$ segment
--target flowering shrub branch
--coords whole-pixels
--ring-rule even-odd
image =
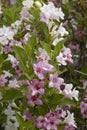
[[[66,46],[66,41],[67,43],[69,33],[65,27],[63,22],[65,14],[63,12],[61,7],[55,7],[54,3],[50,2],[45,2],[42,0],[37,1],[35,0],[25,0],[19,3],[20,7],[18,9],[18,3],[17,3],[8,9],[2,6],[0,16],[4,24],[0,23],[1,24],[0,33],[0,98],[1,104],[0,102],[1,107],[0,111],[1,115],[0,120],[2,128],[6,130],[28,130],[26,129],[35,130],[39,129],[44,130],[55,130],[59,129],[64,130],[72,130],[77,129],[77,123],[75,119],[75,109],[77,110],[78,107],[80,107],[83,118],[87,118],[86,111],[87,113],[86,102],[86,97],[84,97],[84,101],[82,101],[80,105],[79,89],[77,85],[72,82],[69,76],[67,81],[65,74],[68,73],[69,68],[71,74],[72,72],[70,66],[73,66],[74,62],[72,52],[69,46]],[[19,16],[15,17],[15,13],[19,12]],[[6,13],[7,9],[9,12],[9,14]]]

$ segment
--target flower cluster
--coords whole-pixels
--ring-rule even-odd
[[[0,100],[2,105],[2,109],[0,110],[1,116],[4,108],[4,113],[6,116],[6,122],[1,125],[7,130],[27,129],[56,130],[62,125],[64,130],[74,130],[77,126],[74,117],[74,113],[69,109],[76,105],[76,102],[79,101],[79,93],[78,88],[76,88],[77,84],[75,84],[70,78],[67,82],[65,75],[68,70],[67,64],[69,66],[74,63],[72,52],[69,46],[65,46],[65,37],[69,34],[64,25],[62,21],[64,18],[64,14],[61,7],[55,7],[54,2],[49,2],[45,3],[43,1],[25,0],[21,2],[21,9],[19,13],[20,14],[19,19],[17,19],[8,26],[4,25],[0,29],[0,87],[1,85],[0,94]],[[85,101],[80,105],[82,115],[87,112],[86,105]],[[82,117],[86,119],[86,115]],[[70,105],[70,108],[66,107]],[[77,48],[78,51],[78,45]]]

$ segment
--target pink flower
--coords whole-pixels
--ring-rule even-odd
[[[17,75],[18,77],[22,76],[23,72],[23,71],[19,69],[20,70],[16,70]]]
[[[83,31],[79,29],[78,29],[76,33],[76,34],[78,37],[82,37],[84,35],[84,31]]]
[[[28,94],[27,99],[28,97],[28,103],[30,106],[41,105],[44,103],[42,101],[40,97],[41,96],[35,95]]]
[[[37,120],[36,124],[38,128],[45,130],[57,130],[57,125],[58,125],[60,120],[59,119],[56,115],[56,112],[50,112],[48,113],[44,116],[39,116],[37,119]]]
[[[53,74],[50,74],[50,78],[49,87],[54,87],[58,89],[60,89],[60,86],[64,84],[64,79],[59,77],[58,77],[57,73]]]
[[[72,125],[69,125],[65,126],[64,130],[75,130],[75,129]]]
[[[62,49],[63,57],[66,57],[66,61],[67,61],[72,64],[73,63],[72,56],[70,48],[68,48],[64,47],[63,51]]]
[[[33,79],[32,83],[30,84],[28,88],[29,88],[29,89],[32,93],[32,95],[40,94],[43,95],[44,93],[44,81],[38,81],[37,79]]]
[[[86,103],[82,101],[80,104],[80,107],[81,113],[83,117],[83,118],[87,118],[87,103]]]
[[[43,80],[46,73],[48,72],[52,72],[53,70],[53,66],[48,63],[45,61],[40,61],[36,64],[34,64],[33,68],[34,66],[34,70],[35,74],[39,77],[39,79]]]
[[[69,46],[70,49],[75,50],[79,50],[79,44],[73,45],[75,44],[70,43]]]
[[[6,54],[10,52],[12,52],[12,48],[9,46],[4,46],[3,48],[3,52]]]
[[[63,66],[67,65],[66,58],[67,57],[63,57],[63,53],[60,52],[59,56],[56,57],[56,61],[61,65],[65,65]]]
[[[43,116],[39,116],[36,121],[38,122],[36,122],[37,128],[44,128],[44,126],[45,120]]]
[[[22,80],[19,82],[23,85],[29,85],[30,84],[28,80]]]
[[[17,67],[19,62],[18,61],[13,55],[9,54],[8,55],[8,60],[10,60],[13,68]]]
[[[29,110],[25,110],[23,113],[25,119],[28,120],[32,120],[33,118],[33,117]]]
[[[30,14],[27,9],[28,8],[23,7],[21,13],[20,12],[21,18],[21,20],[23,20],[27,18],[30,18]]]
[[[7,80],[4,76],[5,75],[1,75],[0,78],[0,86],[6,85],[4,84],[8,81]]]

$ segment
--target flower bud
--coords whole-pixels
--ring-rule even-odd
[[[42,6],[40,2],[38,0],[37,2],[36,0],[35,5],[40,8]]]

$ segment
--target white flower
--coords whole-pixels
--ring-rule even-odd
[[[5,110],[4,112],[7,116],[7,120],[5,126],[5,130],[18,130],[19,124],[17,120],[15,115],[15,111],[12,110],[12,107],[14,103],[16,105],[14,102],[13,103],[8,105],[8,106]]]
[[[13,28],[18,30],[20,27],[22,23],[22,21],[20,20],[18,20],[11,24],[11,25]]]
[[[55,46],[56,44],[64,39],[63,36],[68,34],[68,33],[64,27],[62,25],[61,23],[59,27],[55,25],[54,26],[52,29],[52,31],[50,32],[53,38],[54,36],[55,38],[52,44]]]
[[[41,12],[40,17],[41,15],[41,21],[42,21],[48,24],[49,22],[49,20],[55,20],[59,21],[59,19],[64,19],[64,14],[61,9],[62,8],[56,8],[52,2],[49,2],[48,5],[45,4],[40,8]]]
[[[9,78],[13,76],[9,71],[4,71],[6,70],[3,71],[5,79],[7,77],[9,77]]]
[[[5,46],[6,45],[7,45],[9,41],[7,39],[5,36],[1,36],[0,39],[0,43]]]
[[[12,40],[14,35],[14,31],[10,29],[12,28],[4,26],[2,27],[4,28],[0,28],[0,37],[3,36],[5,36],[7,39]]]
[[[61,23],[58,30],[58,34],[61,34],[61,36],[67,35],[68,33],[64,27],[63,27]]]
[[[7,107],[7,110],[6,108],[4,112],[8,117],[9,120],[15,113],[10,106],[10,105]]]
[[[68,114],[67,117],[65,117],[64,123],[67,123],[69,125],[73,125],[71,126],[77,127],[75,123],[74,116],[74,114],[69,112],[68,110],[67,113]]]
[[[56,46],[57,44],[58,43],[64,39],[65,38],[55,38],[53,42],[52,41],[52,45]]]
[[[63,95],[64,95],[69,98],[72,99],[74,98],[77,102],[78,101],[78,97],[79,91],[77,90],[75,90],[75,87],[72,91],[73,85],[71,84],[67,84],[66,83],[65,88],[63,91]]]
[[[67,57],[63,57],[63,53],[60,52],[59,56],[56,57],[56,61],[60,64],[58,65],[65,65],[63,66],[67,65],[66,58]]]
[[[8,87],[11,88],[20,88],[20,87],[16,79],[12,79],[14,80],[9,80],[9,82]]]
[[[31,8],[33,4],[33,0],[24,0],[22,3],[24,7],[28,8],[27,9]]]
[[[9,120],[6,125],[5,128],[5,130],[18,130],[18,126],[19,127],[17,123],[13,123]]]

